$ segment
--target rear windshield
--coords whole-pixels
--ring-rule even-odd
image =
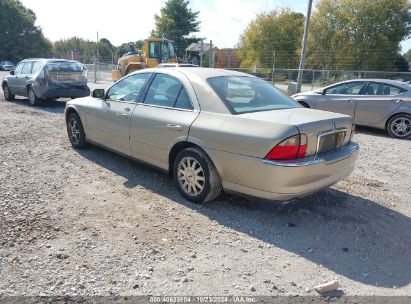
[[[73,62],[55,62],[51,63],[48,63],[46,66],[47,70],[51,71],[68,72],[82,72],[85,68],[82,64]]]
[[[234,114],[238,114],[262,111],[276,110],[281,109],[296,108],[300,107],[297,103],[277,89],[263,80],[255,77],[242,77],[225,76],[221,77],[210,78],[207,80],[210,85],[217,94],[230,110]]]

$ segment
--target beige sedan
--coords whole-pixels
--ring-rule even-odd
[[[188,200],[199,203],[214,200],[222,191],[275,200],[285,201],[305,196],[329,186],[352,172],[358,155],[359,146],[352,141],[353,123],[351,116],[304,108],[263,80],[244,73],[215,69],[177,67],[173,68],[146,69],[129,75],[117,82],[106,91],[99,89],[94,91],[93,96],[74,100],[67,103],[65,114],[70,142],[76,148],[84,148],[87,142],[99,145],[126,156],[158,167],[171,175],[179,192]]]

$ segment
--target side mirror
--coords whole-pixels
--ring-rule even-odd
[[[101,99],[105,97],[105,90],[103,89],[94,89],[92,93],[92,97]]]
[[[12,75],[15,75],[15,73],[13,69],[12,71],[10,71],[11,76]]]
[[[326,90],[325,89],[321,91],[321,95],[326,95]]]

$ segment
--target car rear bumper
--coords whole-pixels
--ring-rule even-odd
[[[333,184],[351,173],[354,169],[356,160],[359,153],[359,146],[355,143],[349,143],[338,150],[318,157],[307,158],[301,161],[293,162],[277,162],[242,156],[230,157],[226,155],[222,162],[229,165],[223,166],[224,177],[223,182],[224,188],[229,192],[237,192],[252,196],[273,200],[287,201],[305,196],[313,193]]]
[[[40,98],[55,98],[59,97],[76,98],[85,97],[90,95],[90,90],[87,85],[86,87],[64,88],[49,88],[37,96]]]

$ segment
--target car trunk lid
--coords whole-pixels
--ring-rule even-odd
[[[250,119],[264,121],[284,125],[294,126],[303,134],[307,135],[307,147],[306,156],[318,155],[327,153],[336,150],[349,142],[352,128],[352,118],[346,115],[339,114],[325,111],[302,108],[268,111],[249,113],[239,115],[245,118]]]

